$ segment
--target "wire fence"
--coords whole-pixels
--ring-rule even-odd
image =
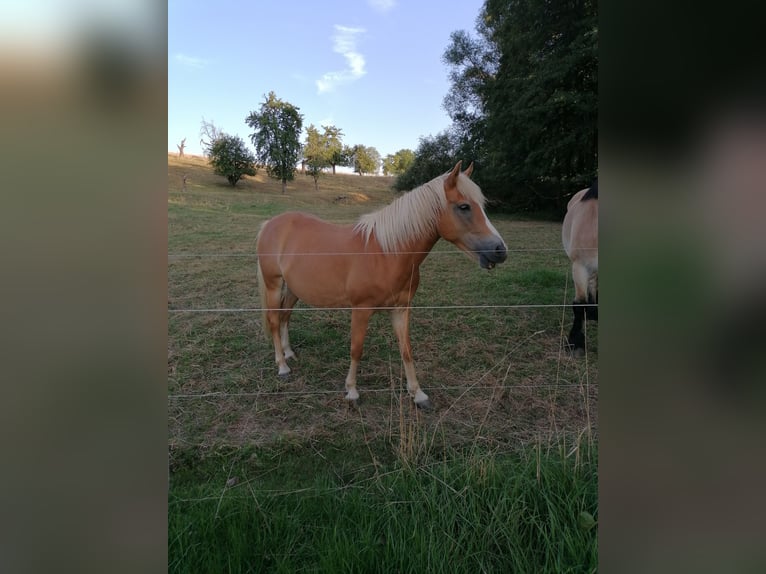
[[[563,303],[559,304],[522,304],[500,305],[423,305],[404,307],[399,306],[349,307],[319,307],[265,308],[256,307],[250,308],[196,308],[168,309],[168,313],[253,313],[267,311],[287,311],[300,312],[321,311],[325,312],[334,311],[347,311],[360,310],[381,311],[398,310],[405,308],[413,310],[486,310],[519,309],[562,308],[568,308],[572,304]],[[597,304],[582,303],[577,305],[584,307],[596,307]]]
[[[260,255],[265,256],[279,255],[302,256],[343,256],[354,255],[358,256],[367,255],[381,255],[381,253],[369,252],[320,252],[260,253],[251,252],[249,253],[174,253],[168,254],[168,259],[197,258],[256,258]],[[482,252],[478,251],[461,251],[456,249],[446,250],[435,249],[427,251],[400,251],[392,252],[391,255],[460,255],[464,253],[473,253],[478,254]],[[507,253],[560,253],[564,255],[563,249],[558,247],[556,248],[521,248],[507,249]]]
[[[501,373],[518,347],[545,331],[538,331],[527,336],[502,358],[474,380],[462,386],[447,385],[430,387],[435,391],[461,394],[455,401],[459,402],[468,392],[517,393],[536,390],[547,392],[579,392],[587,402],[595,390],[588,377],[589,368],[586,361],[584,375],[576,382],[560,377],[559,368],[565,352],[563,338],[566,309],[572,306],[570,302],[556,303],[532,303],[473,305],[427,305],[406,307],[415,312],[423,310],[493,312],[530,309],[561,309],[559,355],[554,379],[548,382],[509,384],[505,383],[507,375],[493,384],[487,380],[487,376],[498,368]],[[192,393],[178,393],[169,395],[168,399],[176,405],[187,401],[204,400],[242,399],[268,397],[315,397],[341,396],[344,391],[337,389],[299,389],[259,390],[250,391],[212,391]],[[194,314],[218,314],[227,315],[260,313],[268,309],[260,307],[203,307],[199,308],[168,308],[168,314],[174,316]],[[168,260],[221,258],[226,259],[258,258],[258,253],[168,253]],[[387,311],[402,309],[400,306],[356,307],[321,307],[299,306],[291,308],[280,308],[274,310],[300,312],[321,312],[362,310]],[[363,393],[378,394],[408,395],[402,380],[382,388],[365,388]],[[561,253],[562,264],[568,261],[562,248],[546,248],[508,249],[509,253],[535,253],[546,254]],[[453,250],[432,250],[428,252],[407,252],[414,254],[463,255],[462,251]],[[360,255],[356,253],[338,252],[334,253],[297,253],[292,255],[316,256],[321,255]],[[570,278],[567,272],[563,287],[565,299],[569,284]],[[597,305],[583,303],[584,307]],[[454,404],[446,410],[454,408]]]
[[[215,391],[211,392],[192,394],[179,394],[169,395],[169,399],[201,399],[213,397],[232,397],[243,398],[250,397],[292,395],[302,396],[321,395],[337,395],[339,390],[295,390],[265,391],[238,392],[232,393]],[[533,385],[487,385],[445,386],[437,387],[439,391],[491,390],[522,390],[556,388],[564,388],[579,389],[583,388],[583,383],[542,383]],[[406,389],[399,389],[398,388],[365,388],[364,393],[388,393],[401,391],[406,393]]]

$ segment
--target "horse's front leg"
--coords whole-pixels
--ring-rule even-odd
[[[370,318],[374,311],[367,309],[353,309],[351,315],[351,362],[345,385],[347,393],[344,399],[355,402],[358,400],[359,396],[356,386],[356,379],[358,368],[362,355],[364,342]]]
[[[413,396],[416,406],[425,409],[430,409],[432,405],[428,397],[420,388],[416,377],[411,347],[409,331],[409,321],[410,311],[409,306],[392,310],[392,322],[393,328],[398,340],[401,357],[404,365],[408,391]]]

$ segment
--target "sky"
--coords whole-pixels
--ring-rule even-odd
[[[303,116],[304,134],[307,126],[333,125],[343,130],[343,143],[376,147],[382,158],[401,149],[415,150],[421,137],[437,135],[452,123],[441,102],[449,90],[448,69],[441,59],[453,30],[475,31],[475,21],[485,0],[465,0],[453,3],[440,0],[324,0],[317,2],[294,0],[218,0],[214,2],[168,1],[168,151],[177,152],[177,145],[186,137],[185,153],[201,155],[199,131],[203,117],[225,132],[242,138],[252,150],[245,118],[252,111],[258,111],[267,94],[273,90],[277,97],[298,107]]]

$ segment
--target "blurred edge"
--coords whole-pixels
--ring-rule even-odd
[[[764,401],[764,245],[764,85],[760,20],[740,3],[689,8],[642,2],[600,7],[600,159],[602,243],[600,337],[603,388],[600,393],[601,449],[600,563],[604,572],[756,572],[766,566],[762,541]],[[4,114],[1,224],[4,396],[2,403],[4,469],[0,509],[5,517],[0,544],[0,571],[153,571],[166,569],[166,407],[165,396],[166,300],[166,10],[147,0],[116,2],[98,13],[77,13],[78,3],[57,2],[74,11],[58,38],[23,43],[24,34],[3,35],[0,57],[0,101]],[[139,19],[124,18],[132,10],[144,11]]]
[[[0,230],[2,261],[2,355],[4,396],[1,409],[4,472],[0,484],[0,511],[4,517],[0,542],[0,570],[6,572],[164,572],[167,566],[166,520],[167,500],[165,363],[166,359],[166,145],[167,107],[166,6],[145,0],[100,3],[29,1],[4,8],[0,26],[0,105],[3,111]]]
[[[600,393],[600,570],[607,572],[760,572],[766,569],[763,519],[766,509],[762,486],[766,481],[764,450],[766,360],[764,331],[766,279],[766,65],[758,16],[743,3],[685,6],[654,2],[600,5],[600,139],[601,235],[599,357],[603,383]]]

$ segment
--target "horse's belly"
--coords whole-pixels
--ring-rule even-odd
[[[334,268],[329,261],[320,268],[314,265],[297,267],[293,269],[286,269],[283,275],[289,289],[306,304],[317,307],[385,307],[406,304],[403,299],[409,299],[401,289],[392,285],[388,278],[376,275],[371,269],[360,268],[356,266]]]
[[[352,303],[346,290],[344,277],[305,269],[294,269],[284,271],[284,279],[289,289],[301,300],[308,305],[318,307],[351,307]]]

